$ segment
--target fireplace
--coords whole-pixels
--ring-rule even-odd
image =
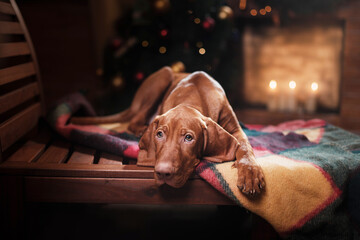
[[[335,0],[303,1],[289,0],[285,1],[277,0],[272,1],[262,0],[227,0],[234,11],[235,23],[238,28],[242,39],[237,68],[241,74],[237,76],[237,87],[231,95],[230,99],[237,108],[237,114],[242,121],[257,124],[275,124],[281,121],[300,119],[322,118],[329,122],[360,133],[360,66],[360,23],[359,14],[360,0]]]
[[[338,112],[340,95],[340,85],[343,48],[343,25],[341,21],[336,21],[320,23],[298,21],[281,26],[246,26],[243,35],[244,77],[244,97],[247,105],[265,107],[271,111],[303,113],[326,112]]]

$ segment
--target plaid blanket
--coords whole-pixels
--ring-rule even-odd
[[[359,220],[359,196],[353,196],[350,192],[359,193],[359,187],[360,145],[360,137],[318,119],[307,121],[300,120],[288,122],[275,126],[247,125],[243,127],[253,148],[257,161],[263,168],[267,185],[266,190],[259,198],[252,199],[245,196],[239,192],[236,185],[237,171],[231,167],[234,162],[216,163],[202,161],[196,169],[197,174],[222,193],[226,195],[238,204],[267,220],[281,236],[293,238],[309,238],[320,239],[324,238],[345,239],[351,239],[353,235],[349,220],[349,214],[343,206],[347,205],[353,208],[350,214],[354,220]],[[111,125],[93,126],[80,126],[67,123],[70,117],[80,110],[87,115],[95,115],[94,110],[81,94],[73,94],[63,99],[59,103],[48,115],[48,120],[51,126],[60,134],[73,142],[130,158],[136,158],[138,153],[138,138],[124,132],[114,131]],[[346,205],[344,199],[349,200]],[[347,199],[345,192],[348,192]]]

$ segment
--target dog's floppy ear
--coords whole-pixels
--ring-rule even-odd
[[[154,137],[154,133],[157,127],[159,120],[156,118],[149,126],[142,137],[141,138],[139,142],[139,151],[137,165],[142,166],[155,166],[156,159],[155,158],[155,150]]]
[[[204,142],[203,159],[214,162],[222,162],[235,160],[236,156],[236,152],[239,146],[239,144],[235,137],[233,136],[218,124],[210,118],[204,118],[205,125],[203,128],[204,138]]]

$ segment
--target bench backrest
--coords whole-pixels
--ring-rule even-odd
[[[44,113],[44,109],[42,89],[39,73],[38,65],[32,42],[19,10],[14,0],[0,1],[0,155],[16,142],[34,128],[37,124],[40,116]]]

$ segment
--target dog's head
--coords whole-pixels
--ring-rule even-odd
[[[154,176],[158,186],[165,183],[173,187],[182,187],[202,159],[210,161],[219,162],[234,160],[237,148],[239,144],[236,139],[219,125],[211,119],[203,116],[200,112],[193,108],[185,106],[179,106],[155,118],[146,131],[140,140],[139,145],[140,150],[138,158],[138,165],[149,166],[155,166]]]

